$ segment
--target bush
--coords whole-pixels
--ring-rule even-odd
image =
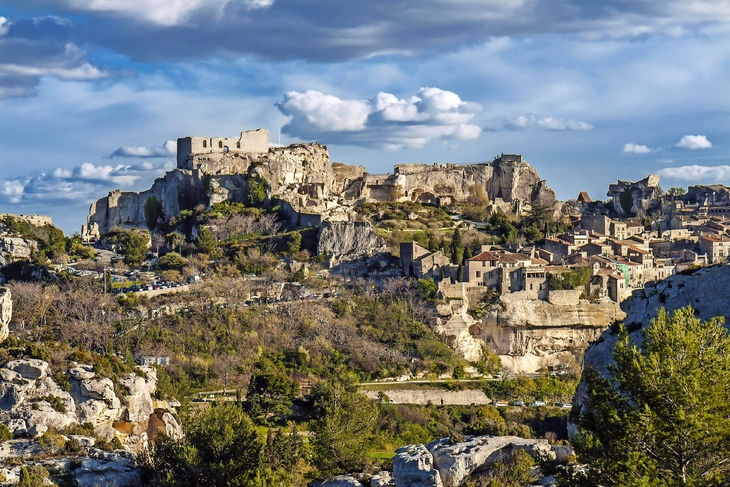
[[[4,423],[0,423],[0,442],[2,442],[13,439],[14,437],[13,433],[12,433]]]

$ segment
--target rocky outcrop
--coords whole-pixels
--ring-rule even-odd
[[[318,235],[318,244],[317,251],[318,255],[326,254],[331,266],[341,261],[357,259],[370,256],[379,251],[385,250],[385,241],[369,223],[361,222],[325,222],[321,225]]]
[[[495,463],[503,460],[516,450],[521,449],[538,458],[549,460],[554,460],[556,456],[547,440],[524,439],[516,437],[501,437],[482,436],[478,437],[469,437],[463,442],[450,444],[449,438],[442,438],[426,446],[433,456],[434,467],[438,472],[445,487],[460,486],[473,473],[487,469]]]
[[[659,199],[663,192],[659,185],[660,177],[657,175],[650,175],[642,180],[635,182],[631,182],[619,180],[616,184],[609,185],[609,189],[606,195],[611,198],[613,209],[617,215],[624,216],[661,208],[661,203]]]
[[[451,299],[445,304],[437,306],[438,317],[435,331],[440,334],[453,337],[451,344],[452,348],[470,362],[477,362],[482,358],[484,343],[483,341],[471,335],[470,330],[479,322],[467,313],[469,300],[465,297],[462,299]]]
[[[0,236],[0,266],[6,265],[16,259],[29,259],[37,250],[37,244],[34,240],[18,237],[4,236]]]
[[[393,460],[393,472],[396,487],[442,487],[443,485],[439,472],[434,467],[434,461],[433,456],[426,446],[420,444],[415,445],[407,445],[396,450],[396,454]]]
[[[637,343],[641,343],[643,330],[657,314],[657,310],[663,307],[670,313],[680,308],[691,305],[699,319],[706,321],[717,316],[724,316],[726,324],[730,322],[730,308],[727,304],[730,299],[730,266],[720,265],[701,269],[690,275],[677,274],[666,279],[655,286],[635,291],[631,297],[622,303],[622,307],[625,312],[624,324],[629,332],[629,336]],[[584,365],[594,369],[607,377],[607,366],[613,363],[613,350],[618,339],[617,327],[613,327],[604,332],[585,352]],[[587,403],[587,392],[585,382],[581,381],[574,399],[574,405],[582,409]]]
[[[8,361],[0,370],[0,420],[17,436],[38,437],[50,429],[61,431],[76,424],[91,423],[97,436],[107,442],[117,437],[128,450],[137,452],[144,448],[149,440],[162,430],[172,437],[182,438],[182,431],[173,414],[175,410],[167,404],[156,401],[152,398],[156,385],[155,369],[141,368],[145,373],[145,377],[139,377],[132,373],[119,379],[118,387],[108,378],[97,377],[90,366],[83,365],[72,368],[68,373],[69,390],[62,389],[48,374],[48,363],[37,358]]]
[[[553,300],[555,304],[540,300],[528,299],[524,292],[516,292],[500,296],[500,303],[491,307],[484,315],[481,323],[472,325],[469,330],[471,335],[483,341],[487,347],[499,355],[503,365],[515,372],[532,373],[547,365],[560,365],[576,356],[580,357],[589,344],[597,339],[611,324],[624,318],[625,314],[617,303],[610,301],[602,301],[595,304],[585,300],[569,301]]]
[[[457,487],[462,485],[473,475],[491,468],[494,464],[506,460],[515,450],[522,450],[537,458],[544,460],[556,460],[558,456],[553,447],[544,439],[525,439],[517,437],[471,436],[460,442],[452,443],[449,438],[442,438],[426,445],[410,445],[397,449],[393,462],[393,477],[396,487]],[[561,451],[560,456],[565,457],[565,452]]]
[[[0,343],[4,341],[9,335],[9,326],[12,316],[12,297],[10,289],[4,287],[0,287]]]

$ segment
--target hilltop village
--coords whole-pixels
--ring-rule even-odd
[[[326,146],[316,143],[270,147],[267,130],[260,129],[232,137],[185,137],[177,140],[177,166],[140,193],[115,190],[92,204],[81,233],[67,238],[45,215],[0,215],[0,329],[0,459],[10,459],[7,467],[0,466],[0,483],[21,481],[31,475],[92,485],[113,482],[120,485],[195,485],[199,478],[214,484],[206,462],[178,447],[213,436],[250,450],[252,485],[384,486],[421,485],[520,485],[556,485],[561,472],[581,472],[568,438],[588,408],[585,381],[579,385],[584,362],[605,372],[622,322],[635,334],[649,324],[659,306],[674,310],[691,303],[703,319],[729,314],[720,304],[730,255],[730,189],[720,185],[662,189],[658,176],[609,184],[605,200],[576,188],[576,199],[561,201],[520,154],[501,154],[489,161],[471,164],[398,164],[388,174],[369,174],[365,168],[330,161]],[[193,483],[164,483],[182,472],[197,472]],[[207,435],[206,428],[232,421],[236,427]],[[504,483],[521,468],[520,482]],[[33,470],[35,458],[43,458],[43,470]],[[310,481],[353,471],[320,483]]]

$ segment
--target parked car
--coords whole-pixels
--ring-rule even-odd
[[[543,401],[541,401],[537,400],[530,404],[530,406],[535,407],[539,407],[544,406],[547,404]]]
[[[523,401],[519,400],[515,401],[513,401],[512,404],[513,406],[517,406],[521,407],[525,405],[525,403]]]
[[[504,407],[508,406],[508,403],[505,401],[496,401],[494,405],[497,407]]]

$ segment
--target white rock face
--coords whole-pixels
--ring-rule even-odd
[[[138,377],[133,374],[119,378],[120,387],[129,393],[121,398],[117,396],[111,379],[96,377],[89,366],[82,365],[74,367],[69,371],[70,391],[64,391],[48,375],[48,363],[40,360],[13,360],[0,369],[0,419],[17,436],[28,434],[33,437],[40,436],[50,428],[62,430],[75,424],[89,422],[94,426],[96,435],[108,441],[116,437],[131,451],[137,452],[146,446],[150,433],[165,432],[168,436],[178,439],[183,438],[183,432],[174,415],[174,409],[167,402],[156,407],[152,395],[156,385],[156,377],[149,368],[145,377]]]
[[[434,467],[439,473],[444,487],[458,487],[474,472],[485,470],[496,462],[505,460],[514,450],[521,449],[534,455],[540,455],[546,458],[555,459],[556,454],[551,452],[551,448],[547,440],[524,439],[512,436],[504,437],[480,436],[478,437],[467,437],[466,441],[453,444],[449,444],[449,438],[444,438],[428,444],[426,447],[433,457]]]
[[[624,320],[625,314],[618,303],[604,302],[594,304],[581,299],[577,305],[553,304],[539,300],[527,299],[523,291],[503,295],[499,298],[503,306],[496,306],[485,314],[481,323],[470,327],[470,331],[473,336],[482,340],[489,348],[499,355],[504,366],[521,373],[535,373],[542,365],[558,365],[564,354],[581,355],[591,342],[596,340],[613,322]]]
[[[385,242],[370,224],[362,222],[325,222],[321,225],[318,235],[318,244],[317,251],[318,255],[326,254],[332,264],[345,260],[350,260],[372,255],[375,251],[385,251]]]
[[[424,445],[420,444],[416,445],[407,445],[396,450],[396,454],[394,458],[393,474],[396,487],[443,487],[442,481],[439,473],[434,467],[434,460],[432,455]]]

